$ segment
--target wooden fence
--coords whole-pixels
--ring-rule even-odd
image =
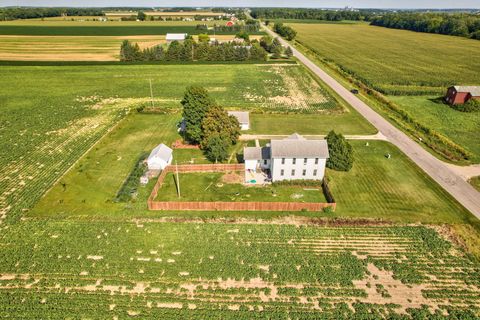
[[[331,207],[334,211],[337,203],[312,203],[290,202],[211,202],[171,201],[155,201],[155,199],[166,175],[177,170],[176,166],[170,165],[165,168],[159,176],[156,184],[147,202],[149,210],[193,211],[321,211],[327,207]],[[214,172],[237,171],[244,171],[244,164],[199,164],[197,165],[178,165],[178,172]]]

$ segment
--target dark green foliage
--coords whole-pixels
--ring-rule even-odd
[[[238,120],[233,116],[229,116],[227,112],[223,108],[219,106],[213,106],[209,108],[209,109],[202,122],[202,128],[203,140],[201,145],[204,150],[207,146],[208,141],[211,136],[218,135],[225,139],[228,143],[230,145],[236,144],[238,139],[240,135],[240,126]]]
[[[288,46],[285,51],[285,54],[287,58],[291,58],[293,56],[293,52],[290,46]]]
[[[225,137],[221,136],[218,134],[213,134],[205,139],[203,143],[203,149],[207,158],[208,159],[213,162],[222,162],[228,158],[228,149],[230,145],[230,141]]]
[[[146,165],[142,162],[147,158],[148,154],[144,153],[138,159],[135,164],[133,169],[123,184],[115,197],[115,201],[122,202],[127,202],[131,200],[133,195],[135,194],[138,188],[140,181],[140,177],[147,171]]]
[[[146,19],[146,15],[143,11],[139,11],[137,15],[137,19],[141,21],[145,21]]]
[[[283,51],[283,47],[281,46],[274,46],[272,50],[272,56],[274,59],[278,59],[281,58]]]
[[[183,109],[182,115],[186,124],[185,135],[185,139],[191,143],[198,144],[202,141],[203,136],[202,129],[202,122],[208,111],[215,103],[208,93],[203,87],[195,86],[189,86],[187,89],[181,102]]]
[[[339,171],[348,171],[352,169],[353,165],[354,156],[353,155],[353,148],[344,137],[342,134],[336,134],[333,130],[329,132],[326,138],[328,144],[329,154],[329,158],[327,160],[326,166],[331,169]]]
[[[463,104],[455,104],[451,105],[452,108],[458,111],[470,113],[471,112],[476,112],[480,111],[480,100],[470,99],[470,100]]]
[[[143,56],[149,56],[151,52],[140,52],[140,48],[139,48],[138,44],[132,45],[128,40],[124,40],[122,44],[121,43],[120,54],[120,61],[130,62],[143,60]]]
[[[288,8],[253,8],[251,14],[254,18],[267,19],[302,19],[323,20],[330,21],[353,20],[362,21],[367,20],[375,14],[367,10],[353,11],[328,10],[318,9]]]
[[[43,8],[25,8],[14,7],[10,8],[0,8],[0,20],[32,19],[39,18],[55,17],[59,17],[63,15],[70,16],[104,16],[104,11],[106,8]]]
[[[141,51],[137,44],[133,45],[126,39],[122,44],[120,54],[120,60],[125,62],[142,61],[248,61],[267,61],[267,53],[258,43],[254,43],[249,47],[242,45],[236,45],[233,43],[208,43],[205,38],[202,42],[196,43],[192,38],[187,38],[184,42],[172,41],[166,50],[161,46],[156,46],[151,48],[147,48]]]
[[[250,40],[249,35],[246,31],[242,31],[238,32],[235,36],[235,38],[242,39],[243,39],[247,42],[251,41]]]
[[[297,33],[294,29],[288,26],[283,25],[283,23],[275,23],[274,27],[274,31],[287,40],[290,41],[294,39],[296,37]]]
[[[412,13],[402,12],[400,13],[392,13],[377,17],[372,20],[372,25],[380,26],[390,28],[412,30],[412,31],[432,33],[466,37],[469,37],[473,39],[479,39],[480,31],[480,18],[478,15],[462,13],[463,14],[437,13]]]

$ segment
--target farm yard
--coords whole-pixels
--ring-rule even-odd
[[[445,95],[447,87],[457,84],[479,85],[480,62],[472,57],[480,56],[480,45],[477,41],[456,37],[390,29],[359,24],[314,24],[292,23],[288,24],[298,31],[298,42],[316,54],[320,62],[326,64],[347,76],[351,76],[368,86],[386,95],[387,99],[395,103],[400,112],[405,112],[421,126],[437,131],[447,139],[460,146],[471,154],[465,164],[479,162],[478,135],[479,113],[466,114],[449,109],[447,105],[431,102]],[[386,116],[402,122],[401,116],[393,114],[392,110],[370,101],[370,105]],[[438,151],[443,159],[463,163],[459,158]],[[425,141],[428,137],[417,130],[414,136],[422,136]],[[436,148],[442,143],[441,141],[433,142]]]
[[[12,217],[20,217],[22,210],[28,210],[63,173],[102,136],[129,112],[135,112],[136,107],[150,104],[149,79],[152,79],[156,107],[171,114],[158,123],[154,122],[159,115],[144,115],[132,119],[151,119],[146,128],[147,141],[139,145],[121,143],[123,150],[130,150],[129,158],[124,154],[117,155],[124,161],[115,159],[111,162],[121,164],[126,175],[141,152],[147,152],[161,141],[172,143],[179,138],[175,127],[180,118],[180,100],[187,85],[197,84],[205,86],[219,103],[231,108],[283,113],[292,103],[278,97],[289,94],[287,85],[292,86],[293,74],[302,73],[302,67],[285,65],[193,65],[189,66],[173,65],[159,67],[153,66],[119,66],[86,65],[76,66],[2,66],[2,77],[0,81],[0,98],[3,102],[0,118],[0,144],[2,152],[0,167],[0,204],[2,217],[13,212]],[[305,108],[310,112],[321,110],[324,121],[328,122],[330,116],[318,103],[318,92],[314,94],[302,93],[298,108],[293,104],[294,109]],[[337,119],[342,109],[350,117],[349,109],[340,104],[332,111]],[[146,139],[140,135],[130,135],[139,129],[133,125],[127,139]],[[333,97],[328,95],[325,90],[326,104],[331,109]],[[298,79],[311,84],[314,80],[309,75]],[[364,133],[363,129],[370,126],[356,126],[358,135]],[[199,157],[199,153],[193,156],[185,155],[185,161]],[[125,176],[121,175],[115,181],[121,185]],[[357,114],[356,122],[365,123]],[[328,133],[319,127],[319,135]],[[104,170],[108,171],[111,164],[107,163]],[[270,90],[273,82],[277,90]],[[303,123],[297,123],[296,127],[300,129]],[[252,96],[245,97],[245,92],[249,92]],[[296,129],[294,124],[287,129]],[[101,197],[101,193],[92,196]]]
[[[0,261],[0,316],[11,318],[74,317],[81,311],[82,316],[94,318],[169,317],[230,319],[237,318],[293,318],[316,319],[320,317],[350,320],[353,316],[375,318],[406,316],[426,317],[434,313],[439,320],[454,316],[460,319],[474,318],[480,307],[480,282],[478,265],[459,247],[452,245],[433,229],[425,226],[301,226],[277,224],[181,223],[139,221],[135,222],[89,222],[28,220],[2,232],[0,238],[3,254],[10,258]]]

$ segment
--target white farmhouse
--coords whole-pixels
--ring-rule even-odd
[[[149,171],[156,171],[163,170],[166,166],[171,164],[173,159],[173,150],[164,144],[161,144],[154,148],[147,159],[147,165]]]
[[[329,157],[327,140],[308,140],[296,133],[283,140],[271,140],[271,143],[265,147],[247,147],[244,149],[245,171],[245,181],[253,183],[261,182],[262,177],[273,181],[292,180],[322,180],[325,173],[326,161]]]
[[[242,131],[251,129],[250,128],[249,113],[250,112],[242,111],[228,111],[228,115],[234,116],[239,121],[240,127]]]
[[[166,35],[166,39],[167,43],[169,43],[173,41],[183,41],[186,39],[187,35],[186,33],[167,33]]]

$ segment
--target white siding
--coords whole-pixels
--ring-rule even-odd
[[[292,158],[285,158],[285,162],[286,163],[282,164],[282,159],[278,158],[279,159],[273,159],[272,170],[271,169],[272,177],[272,181],[291,180],[296,180],[300,179],[305,180],[322,180],[324,176],[325,171],[326,159],[318,159],[318,164],[315,164],[315,158],[308,158],[306,163],[304,163],[304,158],[296,158],[295,165]],[[281,175],[281,170],[284,170],[284,176]],[[314,176],[314,171],[317,170],[316,174],[318,175]],[[292,170],[295,170],[294,175],[292,175]],[[305,175],[303,175],[303,170],[305,170]]]
[[[245,170],[251,170],[255,171],[257,167],[258,161],[259,160],[245,160]]]
[[[171,156],[167,162],[162,159],[155,157],[152,158],[147,161],[147,165],[149,170],[163,170],[166,166],[171,164],[172,162],[173,156]]]
[[[242,131],[245,131],[250,129],[249,126],[249,124],[247,123],[241,123],[240,126]]]

